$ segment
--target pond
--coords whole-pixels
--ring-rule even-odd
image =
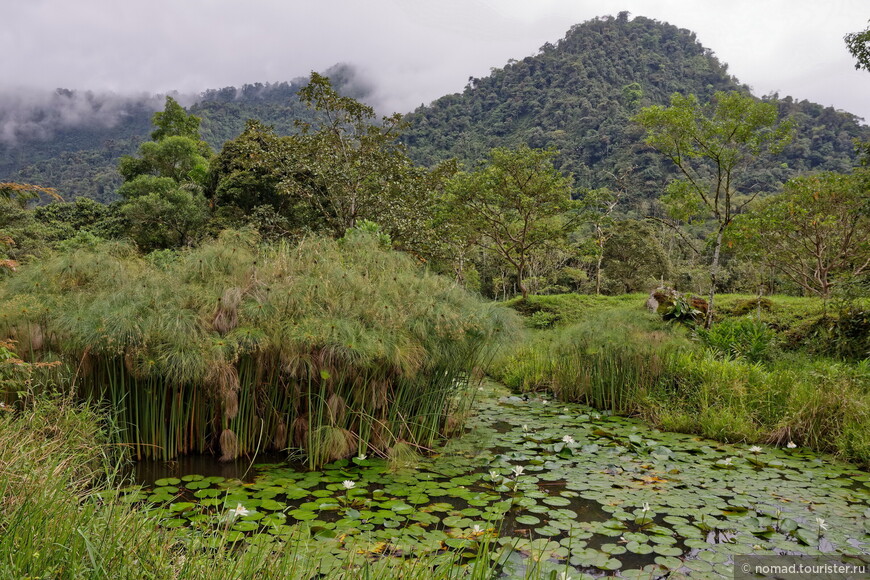
[[[552,571],[573,579],[611,575],[627,578],[647,578],[675,572],[701,578],[731,577],[734,555],[870,555],[870,474],[827,456],[801,450],[724,444],[687,435],[655,431],[637,420],[598,413],[590,408],[538,398],[523,400],[492,384],[486,388],[466,433],[414,465],[391,465],[382,459],[360,457],[327,465],[321,471],[306,472],[285,464],[257,464],[244,480],[247,464],[231,477],[206,471],[159,479],[127,493],[128,501],[149,503],[164,526],[183,529],[207,548],[235,542],[266,546],[290,541],[324,551],[317,563],[324,577],[345,564],[345,558],[448,557],[459,566],[481,558],[496,564],[502,578],[545,577]]]

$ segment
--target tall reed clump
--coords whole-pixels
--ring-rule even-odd
[[[663,381],[651,393],[641,414],[662,429],[699,434],[727,442],[764,442],[779,445],[792,443],[818,450],[833,452],[865,465],[870,465],[870,365],[866,361],[853,365],[827,359],[813,359],[803,355],[791,355],[766,364],[750,362],[744,359],[718,356],[717,351],[696,349],[684,351],[669,361],[667,381]]]
[[[404,254],[382,250],[373,236],[355,235],[341,241],[307,240],[300,244],[260,245],[253,234],[227,231],[218,240],[173,256],[152,260],[138,256],[127,246],[110,244],[68,252],[26,268],[7,281],[0,293],[0,333],[18,341],[22,356],[32,361],[60,355],[75,369],[74,390],[83,398],[108,402],[124,438],[137,458],[152,457],[166,460],[188,452],[216,452],[226,461],[259,449],[301,448],[312,467],[358,453],[385,453],[399,441],[419,449],[431,449],[464,400],[469,376],[496,336],[512,324],[506,310],[482,302],[444,278],[428,274]]]
[[[523,390],[551,390],[559,400],[584,403],[599,409],[625,414],[637,412],[641,408],[644,397],[666,374],[668,360],[681,348],[689,344],[683,334],[669,327],[653,315],[639,308],[608,308],[588,313],[581,321],[560,329],[532,333],[532,337],[511,354],[495,360],[491,372],[509,386]]]
[[[639,412],[646,395],[666,376],[668,361],[686,342],[682,334],[672,332],[649,312],[626,309],[608,309],[592,313],[580,323],[568,328],[556,343],[553,379],[553,391],[560,400],[580,402],[601,409],[623,414]]]

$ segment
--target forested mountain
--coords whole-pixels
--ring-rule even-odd
[[[626,12],[614,17],[603,17],[574,26],[557,44],[545,44],[536,55],[513,61],[484,78],[471,78],[464,92],[443,97],[407,116],[411,126],[403,136],[413,159],[427,165],[451,157],[472,163],[481,159],[492,147],[525,144],[538,148],[553,147],[561,152],[555,163],[564,171],[573,173],[579,185],[589,187],[612,185],[609,176],[621,174],[632,167],[632,189],[649,198],[659,191],[671,164],[642,144],[642,130],[629,120],[641,107],[667,103],[672,93],[693,94],[705,102],[717,91],[750,90],[727,73],[727,67],[688,30],[642,17],[629,18]],[[854,165],[854,138],[868,139],[870,131],[853,115],[787,96],[778,102],[782,115],[794,119],[796,137],[774,166],[757,167],[750,187],[770,191],[797,172],[824,169],[845,171]]]
[[[689,31],[650,19],[621,13],[615,17],[603,17],[576,25],[556,44],[546,43],[536,55],[513,61],[484,78],[471,78],[463,93],[444,96],[408,115],[403,139],[413,160],[426,166],[453,156],[470,164],[480,160],[491,147],[524,144],[534,147],[553,147],[561,152],[555,165],[573,174],[578,187],[612,185],[612,175],[630,175],[635,208],[644,211],[643,201],[655,197],[672,168],[661,156],[642,145],[642,130],[629,119],[644,106],[667,103],[672,92],[693,93],[705,102],[717,91],[750,90],[728,74],[727,67]],[[151,114],[162,106],[162,100],[151,98],[119,106],[113,124],[60,126],[41,136],[18,135],[0,142],[0,181],[16,181],[54,187],[66,198],[86,196],[105,201],[111,199],[121,180],[116,168],[119,156],[134,153],[140,143],[148,138]],[[778,101],[782,115],[792,117],[797,131],[793,142],[773,165],[755,168],[749,187],[770,191],[796,173],[821,169],[845,171],[854,165],[853,138],[870,139],[870,131],[853,115],[787,96]],[[246,120],[252,118],[274,126],[278,134],[292,134],[295,120],[309,114],[295,95],[305,80],[286,83],[256,84],[205,91],[188,110],[202,119],[202,137],[215,149],[242,132]],[[365,101],[368,91],[350,67],[340,65],[326,72],[343,94]],[[54,105],[76,98],[71,91],[58,91]],[[0,126],[11,115],[0,102]],[[52,117],[50,106],[36,116]]]
[[[100,97],[60,89],[50,98],[22,113],[20,104],[16,107],[0,105],[0,126],[6,139],[0,139],[0,181],[16,181],[54,187],[67,199],[83,196],[103,201],[110,201],[122,180],[117,168],[119,157],[134,154],[140,144],[148,139],[153,113],[163,108],[164,98],[153,96],[124,100],[114,105],[112,119],[101,113]],[[300,103],[295,93],[308,81],[301,77],[290,82],[262,83],[208,90],[200,94],[188,110],[202,119],[201,130],[203,139],[216,151],[224,142],[240,135],[247,119],[257,119],[274,126],[278,134],[292,134],[296,119],[310,119],[310,111]],[[342,94],[364,100],[368,95],[367,86],[358,79],[353,69],[346,65],[337,65],[326,71]],[[60,121],[72,111],[87,110],[95,122],[70,126]],[[181,97],[182,102],[193,99]]]

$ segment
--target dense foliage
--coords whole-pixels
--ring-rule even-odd
[[[513,61],[483,78],[472,78],[463,93],[445,96],[409,115],[411,127],[404,138],[414,159],[427,165],[452,156],[472,164],[491,148],[525,144],[540,148],[551,147],[561,152],[555,166],[574,174],[580,186],[594,188],[613,185],[609,174],[632,168],[631,206],[644,207],[644,200],[654,199],[672,169],[647,148],[641,147],[643,132],[629,120],[641,107],[666,104],[673,93],[696,95],[701,102],[708,102],[716,91],[746,91],[709,49],[702,46],[692,32],[650,19],[623,14],[597,19],[575,26],[557,44],[545,44],[536,55]],[[823,169],[845,171],[855,163],[853,138],[867,139],[867,132],[855,116],[789,97],[778,100],[773,96],[764,98],[778,106],[781,116],[794,119],[796,139],[772,163],[755,167],[749,179],[757,189],[772,191],[791,176],[804,171]]]
[[[410,126],[404,138],[414,161],[429,166],[453,156],[473,164],[494,147],[512,147],[520,144],[562,151],[555,166],[576,176],[579,186],[593,188],[611,184],[607,173],[633,167],[636,177],[631,195],[632,206],[655,197],[662,180],[673,171],[658,156],[640,146],[642,132],[628,121],[640,107],[667,103],[672,93],[694,94],[704,103],[717,91],[746,90],[731,75],[710,49],[703,47],[692,32],[647,18],[621,14],[575,25],[561,41],[544,45],[538,53],[496,68],[489,77],[471,79],[464,93],[445,96],[407,116]],[[50,138],[22,135],[13,143],[0,142],[0,180],[13,180],[55,187],[67,198],[86,196],[103,201],[111,200],[121,181],[116,169],[118,157],[133,153],[148,136],[150,114],[160,106],[159,99],[131,101],[114,124],[56,128]],[[760,188],[770,190],[797,173],[812,170],[846,171],[854,164],[854,138],[868,140],[867,129],[852,115],[787,95],[776,101],[782,116],[794,119],[797,137],[774,163],[757,168],[753,175]],[[261,83],[205,91],[189,111],[202,118],[202,137],[214,150],[239,135],[250,118],[272,126],[279,136],[296,133],[295,120],[311,120],[311,113],[295,95],[305,82],[302,78],[291,82]],[[338,65],[325,72],[344,96],[365,100],[370,91],[351,67]]]

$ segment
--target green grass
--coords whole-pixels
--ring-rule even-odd
[[[710,331],[694,330],[682,325],[665,323],[643,309],[644,297],[634,295],[612,300],[617,306],[573,310],[578,320],[546,330],[530,330],[512,351],[503,351],[491,364],[490,373],[516,391],[548,390],[561,400],[585,403],[602,410],[637,415],[666,430],[699,434],[725,442],[770,443],[783,445],[791,441],[817,450],[834,452],[865,465],[870,465],[870,360],[839,360],[818,354],[824,336],[809,337],[795,344],[794,336],[816,322],[826,306],[817,299],[772,296],[769,310],[749,309],[749,313],[736,318],[729,313],[746,311],[745,304],[752,296],[723,295],[718,323]],[[592,297],[542,297],[574,306],[603,299]]]
[[[573,294],[530,296],[525,301],[520,297],[509,300],[504,303],[508,307],[512,308],[528,318],[532,318],[536,313],[543,313],[547,314],[546,318],[549,323],[542,326],[562,326],[583,320],[587,315],[597,310],[618,307],[630,307],[634,305],[643,305],[647,296],[643,294],[632,294],[613,296]],[[532,319],[530,326],[535,326]]]

